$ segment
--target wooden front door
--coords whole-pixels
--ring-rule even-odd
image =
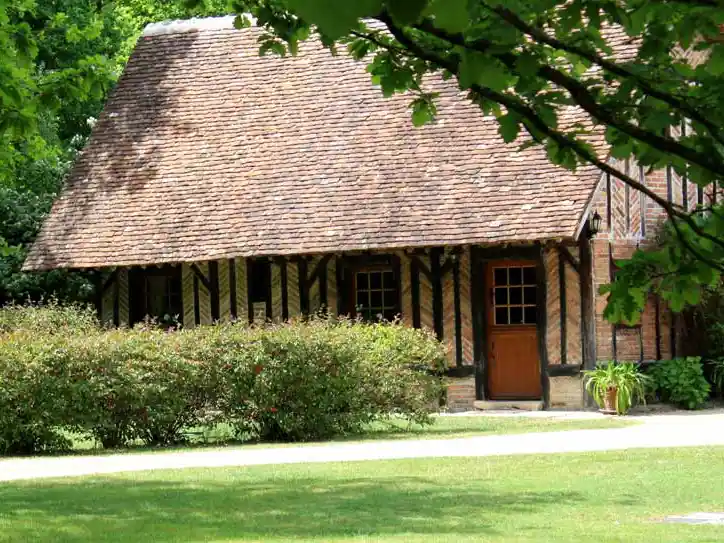
[[[538,294],[536,263],[528,261],[501,261],[490,263],[487,270],[488,300],[488,398],[493,399],[538,399],[542,397],[541,376],[536,323],[539,309],[537,305]]]

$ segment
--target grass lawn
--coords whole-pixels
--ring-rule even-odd
[[[0,484],[0,541],[106,542],[237,541],[328,541],[543,542],[711,542],[724,540],[724,526],[695,526],[658,523],[664,515],[704,511],[724,511],[724,448],[713,448],[645,450],[603,453],[485,458],[456,458],[140,472],[110,476]]]
[[[373,423],[362,433],[338,438],[332,441],[352,441],[414,439],[438,439],[484,435],[588,429],[620,428],[637,424],[637,422],[621,418],[558,420],[549,418],[501,417],[479,416],[435,416],[433,424],[428,426],[410,425],[400,419]],[[233,439],[232,430],[226,425],[218,425],[212,428],[198,429],[190,435],[191,447],[216,446],[221,444],[238,445]],[[74,444],[74,452],[104,452],[94,441],[80,436],[69,434]],[[123,449],[136,452],[147,450],[157,451],[156,447],[152,449],[144,448],[140,443],[130,449]],[[119,452],[118,449],[106,452]],[[266,447],[270,444],[259,444]]]

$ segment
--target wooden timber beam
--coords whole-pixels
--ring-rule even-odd
[[[580,264],[578,260],[571,254],[567,247],[558,245],[557,250],[558,248],[559,255],[580,275]]]
[[[566,261],[564,254],[559,248],[558,256],[559,290],[560,337],[560,364],[567,365],[567,300],[565,271]],[[567,248],[564,252],[568,253]]]
[[[191,263],[190,268],[194,274],[207,290],[209,292],[211,292],[211,284],[209,280],[205,275],[198,267],[195,263]]]
[[[591,243],[586,227],[579,238],[580,271],[579,275],[581,303],[581,327],[583,370],[589,370],[595,368],[596,362],[595,308],[593,277],[593,263]],[[586,405],[593,406],[593,399],[587,394]]]
[[[237,301],[236,296],[237,283],[236,276],[236,262],[233,258],[228,260],[229,272],[229,290],[230,316],[232,320],[236,320],[238,315]]]
[[[220,320],[220,305],[219,282],[219,276],[218,261],[209,261],[208,266],[209,275],[208,277],[210,302],[211,322],[217,322]]]
[[[437,338],[441,341],[444,337],[443,318],[443,296],[442,281],[441,264],[440,259],[442,252],[442,248],[433,248],[430,252],[430,269],[432,277],[432,294],[433,316],[433,328]]]

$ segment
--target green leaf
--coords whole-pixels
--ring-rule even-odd
[[[707,65],[711,74],[715,76],[719,76],[724,75],[724,45],[717,45],[712,48],[712,52]]]
[[[421,17],[423,12],[427,6],[429,0],[387,0],[387,9],[392,17],[398,24],[405,25],[411,24],[417,22]]]
[[[522,53],[518,58],[515,65],[517,70],[520,75],[525,76],[532,76],[536,74],[540,66],[540,64],[536,56],[530,53]]]
[[[495,91],[503,91],[509,88],[514,82],[514,78],[510,72],[496,59],[489,57],[478,52],[465,49],[462,56],[462,61],[460,65],[459,78],[460,85],[464,88],[469,88],[475,84],[489,88]]]
[[[520,118],[516,114],[509,113],[498,118],[499,126],[499,132],[505,143],[511,143],[516,139],[520,131]]]
[[[423,126],[432,120],[432,117],[426,109],[420,109],[413,111],[412,116],[413,126],[418,127]]]
[[[433,16],[437,27],[452,32],[461,32],[469,26],[471,20],[468,11],[468,0],[432,0],[429,9],[426,11]]]
[[[251,26],[251,22],[249,18],[244,15],[240,14],[234,18],[233,24],[236,29],[240,29],[247,28]]]
[[[360,0],[350,1],[328,0],[288,0],[289,7],[308,22],[317,25],[321,31],[329,37],[335,39],[344,36],[357,22],[361,18],[374,15],[382,9],[382,0]]]

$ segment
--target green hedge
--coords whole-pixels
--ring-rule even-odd
[[[313,440],[359,431],[367,422],[395,414],[423,423],[442,392],[440,379],[423,370],[444,368],[445,348],[428,333],[393,323],[365,324],[348,321],[315,320],[258,328],[229,324],[169,332],[151,327],[101,330],[89,311],[54,307],[0,310],[0,454],[58,450],[70,445],[63,437],[67,431],[80,432],[98,440],[106,447],[121,446],[138,439],[152,446],[182,442],[185,428],[220,422],[231,425],[240,439]]]
[[[685,409],[698,409],[704,406],[709,397],[711,387],[704,375],[704,368],[700,357],[687,357],[661,361],[650,367],[649,373],[652,378],[651,393],[662,401],[674,404]]]

